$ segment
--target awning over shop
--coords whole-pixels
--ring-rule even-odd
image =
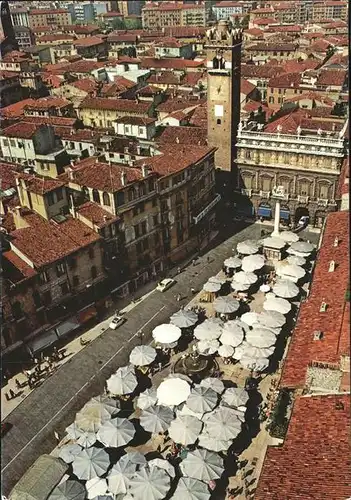
[[[288,220],[290,217],[290,211],[288,210],[280,210],[280,218],[283,219]]]
[[[237,205],[236,208],[236,212],[239,214],[250,216],[254,215],[255,213],[254,207],[251,205]]]
[[[71,318],[67,319],[67,320],[56,327],[55,330],[59,338],[60,337],[61,337],[72,331],[80,326],[80,324],[76,316],[72,316]]]
[[[97,313],[95,305],[90,305],[78,312],[77,316],[79,323],[79,324],[83,324],[96,317]]]
[[[265,207],[261,206],[257,208],[259,209],[258,210],[257,215],[261,217],[272,217],[272,209],[269,207]]]
[[[44,332],[40,334],[35,338],[27,342],[27,347],[33,354],[38,352],[48,347],[58,340],[58,337],[54,329],[52,329]]]

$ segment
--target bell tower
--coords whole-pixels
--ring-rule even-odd
[[[217,26],[207,30],[205,46],[207,62],[208,88],[207,92],[208,114],[208,146],[218,147],[215,157],[215,166],[224,172],[234,174],[236,152],[235,148],[237,132],[240,119],[240,72],[241,56],[242,34],[241,30],[230,28],[227,21],[220,20]]]

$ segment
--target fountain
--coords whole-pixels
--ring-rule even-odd
[[[195,382],[198,383],[205,377],[211,376],[214,371],[218,369],[217,363],[211,357],[207,357],[200,355],[195,344],[194,346],[193,344],[191,352],[184,355],[174,364],[173,371],[175,373],[180,373],[188,376],[194,379]]]

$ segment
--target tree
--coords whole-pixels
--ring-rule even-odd
[[[142,24],[141,19],[140,17],[126,17],[124,20],[125,29],[128,30],[140,29],[142,28]]]
[[[247,15],[242,19],[241,24],[241,28],[244,29],[248,29],[249,23],[249,15]]]
[[[238,16],[235,16],[234,21],[234,27],[236,28],[240,28],[241,26],[241,24]]]

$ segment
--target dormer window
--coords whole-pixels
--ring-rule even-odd
[[[323,300],[320,307],[320,312],[326,312],[327,308],[327,303]]]

